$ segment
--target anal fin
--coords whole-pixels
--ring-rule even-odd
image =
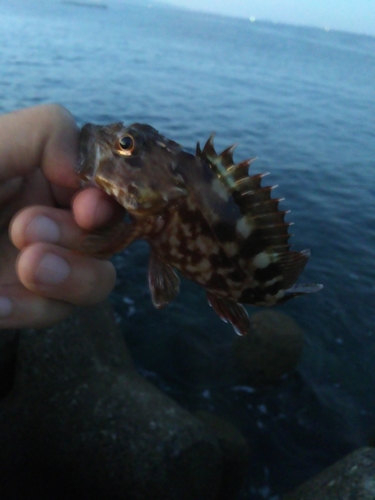
[[[180,280],[178,276],[171,266],[160,259],[156,253],[151,249],[149,264],[148,280],[153,304],[158,309],[164,308],[166,306],[174,299],[179,292]]]
[[[249,332],[250,328],[250,322],[248,314],[245,308],[240,304],[232,300],[224,298],[220,298],[216,296],[209,292],[207,292],[207,299],[209,303],[220,318],[225,322],[229,321],[232,325],[235,331],[239,335],[245,335]]]

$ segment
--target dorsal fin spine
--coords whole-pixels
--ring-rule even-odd
[[[231,167],[234,163],[233,157],[233,153],[236,147],[237,147],[237,143],[227,148],[218,155],[218,158],[223,166],[227,169]]]
[[[240,178],[244,176],[243,173],[246,172],[246,175],[249,175],[249,168],[252,162],[256,160],[257,159],[255,156],[254,158],[250,158],[242,161],[237,164],[230,165],[227,169],[228,174],[232,175],[236,178]]]
[[[214,147],[214,139],[215,133],[212,133],[208,139],[202,151],[203,155],[205,155],[209,160],[217,157],[217,154]]]

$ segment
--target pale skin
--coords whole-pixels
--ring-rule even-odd
[[[104,193],[95,188],[81,189],[80,180],[74,170],[78,152],[78,128],[71,114],[65,109],[56,105],[43,105],[0,116],[0,329],[17,328],[37,328],[49,326],[59,322],[70,314],[74,305],[91,305],[102,301],[114,287],[116,274],[111,262],[82,255],[77,252],[77,247],[85,232],[94,230],[120,217],[119,206]]]

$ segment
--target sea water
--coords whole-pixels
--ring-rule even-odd
[[[312,255],[299,281],[324,283],[322,292],[290,302],[278,309],[292,316],[305,331],[306,345],[298,371],[275,388],[256,390],[226,380],[222,366],[235,336],[230,326],[221,323],[206,303],[203,289],[183,280],[181,295],[164,311],[153,310],[146,284],[148,245],[139,242],[115,258],[119,279],[112,297],[118,320],[140,371],[189,410],[206,409],[227,418],[246,435],[251,451],[251,466],[241,498],[254,500],[278,497],[355,447],[366,444],[375,433],[375,328],[375,38],[334,31],[261,22],[190,12],[149,2],[130,3],[108,2],[109,9],[92,9],[50,1],[0,0],[0,112],[5,113],[21,107],[58,101],[72,112],[79,123],[146,122],[192,151],[197,140],[204,142],[213,130],[218,151],[237,142],[236,160],[257,156],[252,172],[272,172],[264,184],[279,184],[274,196],[287,198],[281,208],[293,210],[287,219],[294,222],[292,243],[295,250],[309,248]]]

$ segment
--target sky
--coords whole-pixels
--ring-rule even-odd
[[[365,34],[375,36],[375,0],[163,0],[163,2],[182,7],[200,11],[205,11],[220,14],[259,19],[292,24],[320,27]]]

